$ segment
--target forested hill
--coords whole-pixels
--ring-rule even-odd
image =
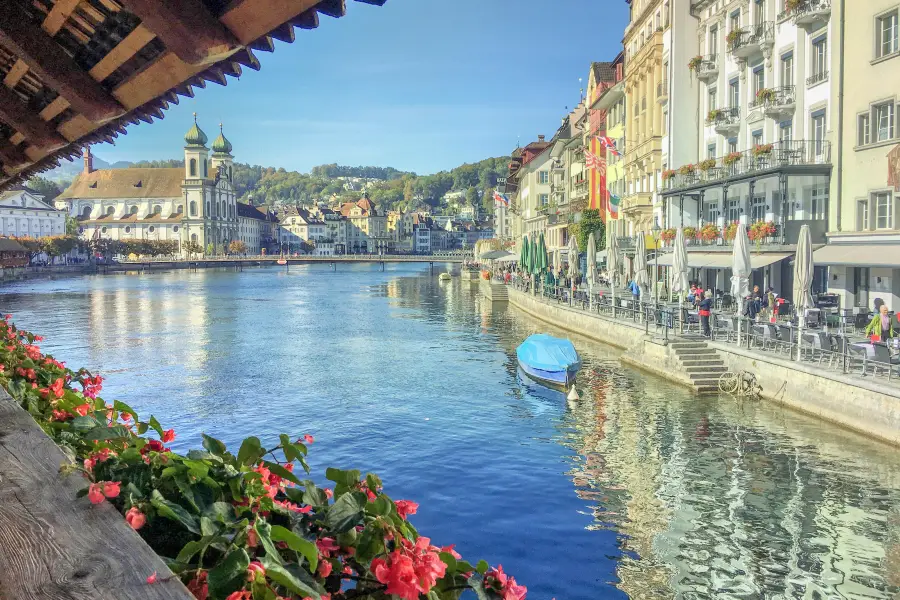
[[[367,184],[370,196],[383,210],[407,210],[426,208],[437,212],[449,208],[441,202],[446,193],[453,191],[464,192],[464,201],[473,204],[481,203],[489,211],[493,205],[490,195],[498,177],[504,176],[507,171],[508,157],[488,158],[473,164],[465,164],[451,170],[423,176],[387,167],[351,167],[334,164],[315,166],[309,174],[277,168],[235,163],[234,170],[234,186],[243,202],[252,197],[255,203],[273,205],[280,202],[312,202],[318,200],[329,200],[334,194],[343,199],[358,199]],[[51,172],[47,179],[36,178],[29,183],[50,199],[66,187],[74,174],[64,178],[63,173],[73,173],[70,165]],[[183,160],[172,159],[122,163],[113,166],[148,168],[183,167]]]

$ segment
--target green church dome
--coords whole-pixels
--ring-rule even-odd
[[[186,144],[192,146],[205,146],[208,140],[206,134],[201,130],[197,124],[197,116],[194,112],[194,123],[190,130],[186,134],[184,139]]]
[[[212,149],[214,153],[223,154],[230,154],[232,150],[232,145],[224,136],[222,129],[222,125],[220,122],[220,134],[214,141],[212,145]]]

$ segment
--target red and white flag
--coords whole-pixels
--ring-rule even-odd
[[[601,175],[605,176],[607,169],[607,163],[605,159],[598,156],[587,150],[585,152],[585,163],[587,168],[598,171]]]
[[[616,142],[612,138],[604,136],[598,136],[597,139],[601,146],[603,147],[614,156],[621,156],[619,152],[616,147]]]

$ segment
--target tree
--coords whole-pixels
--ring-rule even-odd
[[[65,236],[55,236],[42,238],[39,240],[41,250],[48,256],[48,262],[52,262],[52,258],[66,254],[76,247],[78,243],[78,237],[67,235]]]
[[[46,202],[50,202],[62,193],[62,191],[56,183],[42,177],[35,177],[27,182],[27,186],[32,189],[37,193],[43,196]]]
[[[66,216],[65,227],[66,235],[73,236],[78,236],[79,232],[79,226],[78,222],[75,218],[70,216]]]
[[[201,245],[195,241],[186,241],[182,246],[183,251],[187,254],[188,258],[195,255],[200,254],[204,251]]]
[[[587,246],[588,239],[591,233],[595,233],[595,252],[605,247],[605,226],[600,216],[599,210],[593,209],[587,209],[582,212],[581,218],[577,228],[577,240],[580,251],[588,251]]]
[[[214,254],[215,250],[214,244],[211,242],[207,244],[206,253],[206,254],[210,256]]]
[[[477,207],[479,201],[478,194],[478,190],[474,186],[470,186],[466,191],[466,203],[473,207]]]
[[[247,250],[247,244],[240,240],[233,240],[228,244],[228,249],[231,254],[246,254]]]
[[[486,189],[482,197],[481,202],[482,213],[486,215],[494,215],[494,207],[495,201],[493,197],[493,191],[489,189]]]

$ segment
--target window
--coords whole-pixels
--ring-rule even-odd
[[[717,91],[715,87],[710,87],[708,90],[708,110],[713,110],[717,108]]]
[[[740,29],[740,10],[738,10],[733,12],[730,16],[730,30],[732,31]]]
[[[709,33],[709,39],[708,44],[709,54],[713,57],[717,56],[718,50],[718,27],[719,26],[715,25],[710,28]]]
[[[106,214],[110,216],[114,214],[114,210],[115,210],[113,206],[109,206],[106,210]]]
[[[814,82],[822,81],[827,75],[827,36],[820,36],[819,38],[815,38],[812,43],[812,66],[811,64],[812,75],[810,79]]]
[[[754,13],[754,25],[761,25],[763,21],[765,11],[765,7],[764,0],[755,0]]]
[[[101,233],[107,233],[107,226],[106,228],[105,226],[101,228]]]
[[[888,229],[892,228],[892,218],[893,200],[891,192],[882,192],[874,194],[876,222],[876,229]]]
[[[177,214],[183,214],[183,205],[178,205],[176,211]]]
[[[894,138],[894,112],[895,108],[893,102],[889,102],[874,106],[875,132],[875,141],[878,142],[890,140]]]
[[[857,231],[865,231],[869,229],[869,211],[868,213],[869,204],[869,200],[860,200],[857,204]]]
[[[870,121],[870,114],[863,114],[858,116],[858,145],[863,146],[869,144],[871,140]]]
[[[763,141],[763,130],[757,130],[752,132],[752,145],[753,147],[757,146],[762,145]]]
[[[811,199],[811,210],[809,218],[816,220],[824,220],[826,217],[825,213],[829,194],[829,189],[827,185],[820,185],[812,188]]]
[[[549,182],[549,175],[548,171],[539,171],[538,174],[538,183],[541,184],[548,184]]]
[[[195,201],[191,201],[189,205],[190,211],[190,216],[197,216],[197,205]]]
[[[729,84],[729,108],[736,108],[740,107],[740,88],[739,79],[735,78]]]
[[[753,74],[753,91],[754,95],[758,94],[760,90],[765,89],[765,74],[764,69],[762,64],[754,69]]]
[[[717,201],[707,202],[707,209],[705,212],[707,216],[707,221],[712,223],[716,223],[719,217],[719,207]]]
[[[765,200],[765,194],[760,194],[753,197],[751,204],[751,222],[761,221],[765,220],[765,213],[766,209]]]
[[[728,151],[729,153],[733,153],[737,151],[737,138],[730,138],[728,141]]]
[[[729,199],[727,203],[726,214],[726,218],[728,222],[735,222],[739,220],[740,216],[740,199]]]
[[[790,86],[794,85],[793,53],[787,53],[781,57],[781,86]]]
[[[207,161],[204,161],[203,164],[203,176],[205,179],[208,175],[208,165]]]
[[[155,227],[154,226],[150,226],[148,229],[149,232],[152,233],[155,231]]]
[[[153,210],[153,214],[154,214],[158,215],[162,213],[162,209],[161,205],[154,205]]]
[[[131,227],[129,226],[124,228],[126,229],[124,230],[126,234],[131,232]]]
[[[191,177],[192,177],[196,176],[197,172],[197,163],[196,159],[192,158],[191,158],[189,162],[189,173]]]
[[[716,157],[716,145],[717,144],[713,143],[708,145],[707,150],[707,158],[710,159],[715,159]]]
[[[823,150],[825,137],[825,111],[823,109],[812,113],[812,130],[816,157],[823,154]]]
[[[539,194],[539,205],[542,207],[547,206],[549,203],[549,195],[547,194]]]
[[[896,10],[891,13],[878,18],[876,26],[876,57],[879,58],[898,52],[898,13]]]
[[[135,215],[138,213],[138,206],[134,205],[130,207],[130,214]]]
[[[790,142],[792,139],[792,120],[780,122],[779,133],[779,141],[784,142]]]

